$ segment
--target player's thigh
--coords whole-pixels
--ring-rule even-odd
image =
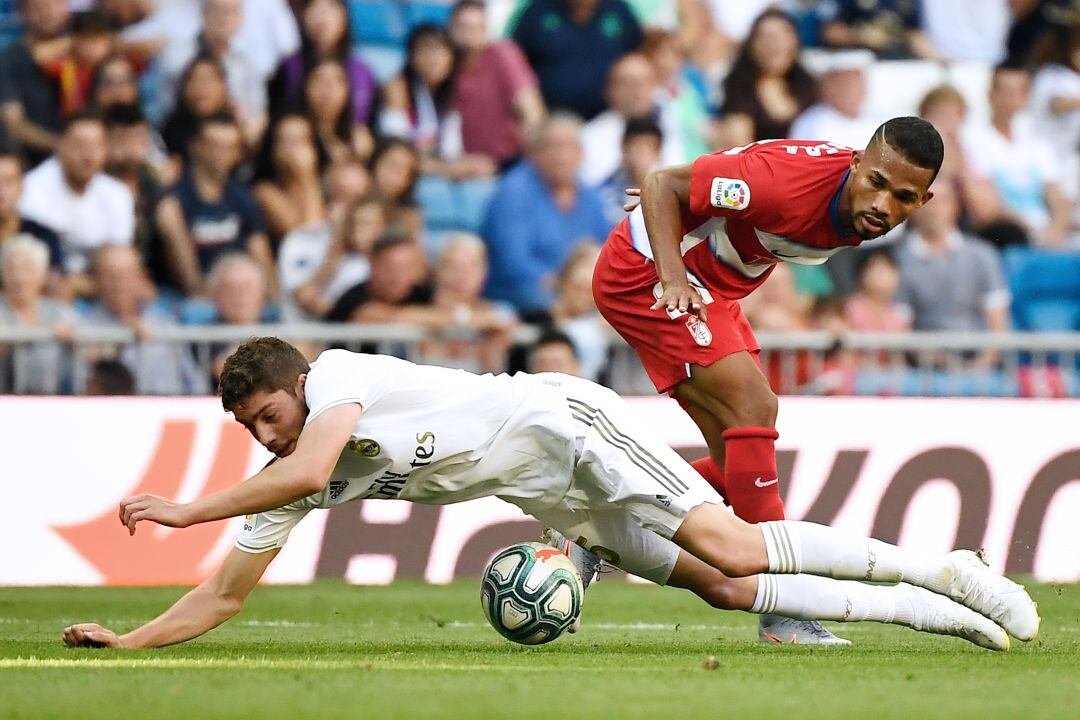
[[[546,525],[556,528],[569,539],[623,570],[661,585],[666,585],[682,551],[671,541],[643,528],[624,512],[615,508],[594,510],[574,509],[559,507],[536,512],[534,516]]]
[[[678,384],[674,391],[681,403],[697,408],[704,414],[712,416],[722,428],[753,426],[771,427],[775,424],[778,402],[753,353],[749,351],[739,351],[726,356],[708,365],[692,365],[689,379]]]
[[[609,390],[594,386],[580,388],[566,388],[567,398],[576,421],[589,427],[580,439],[580,453],[575,466],[573,488],[570,499],[593,511],[614,507],[624,512],[642,527],[669,539],[677,531],[687,513],[703,503],[723,504],[721,497],[686,461],[667,445],[655,439],[655,432],[646,431],[624,401]]]

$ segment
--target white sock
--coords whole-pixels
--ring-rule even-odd
[[[784,520],[760,523],[769,559],[769,572],[786,574],[803,573],[839,579],[891,583],[904,582],[941,593],[945,587],[946,563],[944,558],[928,556],[905,550],[890,544],[814,523]]]
[[[915,616],[913,589],[910,585],[877,586],[851,581],[837,580],[809,575],[758,575],[758,589],[751,612],[776,614],[799,619],[847,622],[868,621],[912,626]]]

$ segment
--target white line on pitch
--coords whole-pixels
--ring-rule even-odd
[[[31,657],[0,659],[0,669],[225,669],[248,670],[393,670],[416,671],[484,671],[537,672],[596,671],[595,666],[568,667],[563,665],[511,664],[465,664],[367,661],[359,660],[318,660],[250,658],[129,658],[96,658],[76,659]],[[622,670],[649,672],[655,672],[655,668],[639,668],[627,667]]]

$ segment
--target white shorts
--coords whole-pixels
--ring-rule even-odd
[[[564,533],[567,537],[628,572],[660,584],[666,584],[678,558],[679,548],[670,540],[692,508],[706,502],[722,505],[721,496],[687,463],[667,445],[656,441],[631,418],[624,400],[615,393],[589,381],[560,374],[542,374],[543,381],[565,397],[575,440],[575,465],[572,483],[563,500],[552,508],[525,508],[536,518]]]

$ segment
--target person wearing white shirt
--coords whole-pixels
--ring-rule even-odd
[[[1080,244],[1080,26],[1076,26],[1059,38],[1051,61],[1036,72],[1032,86],[1031,105],[1040,135],[1050,140],[1058,151],[1062,164],[1062,190],[1073,204],[1073,244]]]
[[[793,139],[824,140],[861,150],[880,124],[878,120],[864,113],[863,108],[867,93],[864,71],[874,62],[874,55],[868,50],[852,50],[833,53],[823,60],[819,69],[820,100],[796,117],[789,132],[789,137]]]
[[[1006,40],[1012,19],[1009,0],[922,0],[922,17],[925,30],[939,57],[945,61],[975,61],[985,63],[998,63],[1005,57]]]
[[[998,202],[995,208],[970,208],[977,227],[1007,223],[1019,227],[1030,242],[1048,246],[1057,246],[1065,242],[1071,225],[1072,204],[1061,189],[1062,169],[1061,151],[1050,145],[1036,132],[1026,111],[1029,103],[1030,75],[1022,68],[999,66],[994,70],[989,95],[991,113],[990,122],[967,127],[962,134],[964,153],[971,168],[976,174],[993,184]]]
[[[581,179],[585,184],[595,186],[607,181],[619,168],[622,162],[622,142],[627,120],[642,117],[654,117],[663,134],[661,165],[675,165],[685,161],[681,132],[672,102],[658,102],[658,85],[655,70],[647,58],[639,53],[631,53],[619,59],[611,68],[606,88],[607,101],[610,108],[587,123],[582,130],[584,157],[581,167]]]
[[[104,173],[107,156],[106,130],[101,117],[88,113],[70,116],[62,133],[56,154],[26,175],[24,189],[18,208],[23,216],[52,230],[59,235],[65,258],[65,270],[69,273],[85,273],[94,253],[106,244],[129,244],[133,242],[135,226],[135,209],[133,196],[127,186]]]

